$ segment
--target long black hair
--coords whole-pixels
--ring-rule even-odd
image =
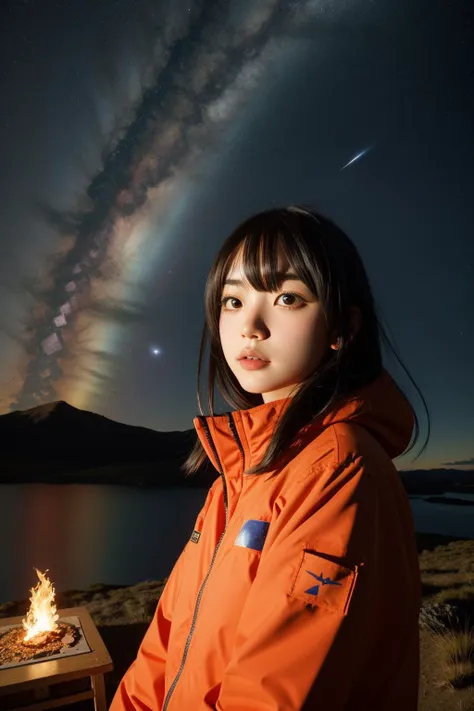
[[[208,275],[205,290],[205,323],[201,340],[197,378],[197,398],[200,415],[204,415],[199,393],[202,365],[207,337],[210,341],[208,384],[207,392],[210,415],[214,417],[214,390],[215,384],[225,400],[235,409],[247,409],[263,404],[262,394],[249,393],[243,389],[226,362],[219,338],[219,325],[224,282],[238,254],[242,254],[242,271],[252,288],[258,291],[276,291],[280,285],[278,273],[278,256],[281,249],[291,268],[319,300],[330,333],[335,332],[339,335],[339,349],[329,348],[315,371],[301,383],[279,420],[263,458],[257,465],[247,470],[245,474],[262,474],[268,471],[293,442],[300,429],[329,410],[336,400],[350,400],[356,390],[374,381],[383,371],[380,337],[384,338],[411,379],[422,399],[428,416],[428,436],[418,458],[426,448],[429,439],[430,425],[429,412],[422,394],[395,351],[378,318],[369,281],[358,251],[347,235],[329,219],[306,207],[296,205],[263,211],[242,222],[226,240],[217,255]],[[195,445],[182,467],[186,477],[196,473],[208,458],[198,437]],[[355,336],[351,330],[351,307],[359,308],[362,318],[361,324]],[[411,450],[419,438],[419,421],[412,406],[415,425],[415,436],[407,452]]]

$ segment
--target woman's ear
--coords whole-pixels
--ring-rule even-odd
[[[350,308],[351,318],[351,335],[348,340],[351,342],[359,330],[362,324],[362,316],[361,312],[359,308],[354,306]],[[332,349],[337,350],[341,347],[342,343],[342,339],[338,336],[337,339],[334,339],[330,346]]]

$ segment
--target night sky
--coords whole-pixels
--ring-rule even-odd
[[[189,429],[198,411],[195,392],[199,343],[204,316],[203,293],[208,271],[222,242],[241,220],[262,209],[294,203],[309,204],[337,222],[354,241],[364,260],[379,312],[398,353],[425,397],[432,420],[431,444],[413,468],[474,465],[474,73],[474,7],[469,0],[372,0],[245,1],[117,0],[10,0],[0,6],[1,52],[0,414],[58,400],[124,422],[160,430]],[[421,419],[421,440],[413,452],[395,461],[400,468],[409,468],[427,433],[423,403],[391,351],[384,351],[385,365],[411,399]],[[231,407],[217,399],[221,412]]]

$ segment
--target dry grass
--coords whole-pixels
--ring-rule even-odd
[[[166,578],[161,581],[145,581],[132,586],[119,586],[99,584],[94,585],[85,590],[79,591],[75,590],[56,593],[56,603],[58,610],[69,607],[86,606],[97,627],[110,626],[130,625],[138,623],[149,623],[153,616],[159,598],[166,582]],[[22,601],[0,604],[0,617],[25,615],[30,601],[26,599]]]
[[[451,689],[461,689],[474,684],[474,628],[466,621],[465,629],[458,632],[450,630],[443,633],[436,632],[437,639],[437,643],[441,645],[443,656],[446,662],[446,680],[443,682]]]
[[[469,620],[474,620],[474,540],[452,540],[441,536],[419,535],[418,540],[424,603],[446,603],[455,607],[458,615],[444,628],[435,624],[420,630],[421,659],[419,711],[474,711],[474,628]],[[128,587],[97,584],[84,591],[75,590],[57,593],[57,609],[76,606],[86,606],[96,624],[114,662],[114,670],[106,676],[106,692],[109,705],[121,678],[135,657],[139,645],[151,620],[166,580],[158,581],[147,581]],[[0,605],[0,618],[26,614],[30,601],[26,600]],[[74,711],[92,711],[92,701],[74,704]]]
[[[440,603],[449,605],[455,608],[456,613],[447,619],[444,626],[433,624],[427,629],[421,630],[421,652],[420,711],[474,711],[474,627],[471,623],[474,618],[474,540],[453,540],[447,539],[442,544],[436,536],[431,541],[427,538],[419,541],[419,557],[423,588],[423,603]]]

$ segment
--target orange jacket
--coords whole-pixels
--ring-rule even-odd
[[[284,399],[214,417],[196,417],[193,422],[205,450],[220,474],[210,489],[191,536],[173,568],[136,658],[121,680],[109,711],[279,711],[312,710],[417,711],[419,674],[419,638],[418,617],[421,601],[421,583],[413,521],[408,498],[392,460],[408,447],[414,424],[412,410],[386,370],[376,381],[357,392],[357,398],[301,430],[300,437],[276,475],[241,475],[263,457],[278,416],[289,401]]]

